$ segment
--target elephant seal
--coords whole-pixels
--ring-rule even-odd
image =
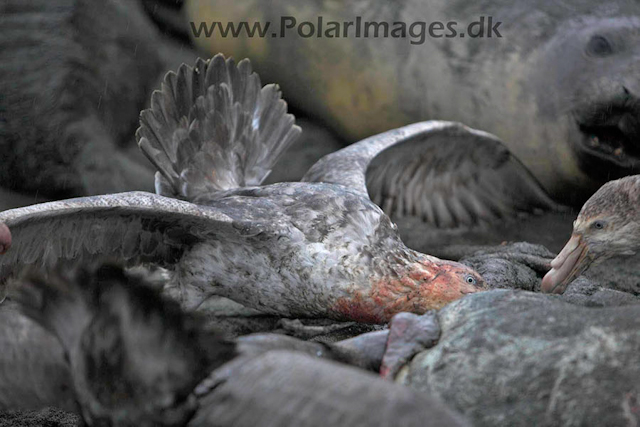
[[[499,136],[556,200],[577,206],[607,180],[640,172],[640,82],[638,78],[640,23],[640,3],[619,0],[603,3],[590,0],[567,1],[516,1],[494,0],[481,2],[401,0],[387,3],[364,0],[346,2],[322,1],[306,2],[280,1],[186,0],[185,7],[189,30],[196,45],[209,51],[251,57],[257,71],[267,79],[280,82],[284,93],[294,106],[320,118],[351,141],[422,119],[454,120]],[[247,37],[244,30],[222,37],[220,30],[229,30],[228,23],[239,25],[244,21],[250,29],[256,23],[272,24],[262,36]],[[480,19],[483,23],[484,37],[478,37],[480,29]],[[406,37],[402,38],[401,24],[405,24]]]

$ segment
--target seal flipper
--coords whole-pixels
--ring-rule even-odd
[[[429,224],[444,229],[475,226],[528,213],[562,210],[561,206],[552,201],[533,176],[507,149],[497,137],[453,122],[429,121],[410,125],[371,137],[323,158],[310,169],[303,180],[329,182],[345,185],[357,191],[369,193],[372,200],[393,218],[409,215],[419,217]],[[350,171],[335,166],[341,165],[351,165]]]
[[[270,84],[262,87],[258,75],[252,72],[249,61],[245,59],[236,66],[232,59],[226,59],[219,54],[209,61],[198,60],[193,68],[183,64],[177,73],[168,72],[160,90],[152,95],[151,108],[142,112],[140,119],[141,125],[136,134],[139,146],[160,172],[156,174],[156,193],[163,195],[177,197],[192,201],[201,196],[245,186],[258,185],[265,179],[280,156],[300,133],[300,128],[294,125],[294,117],[286,112],[286,104],[277,85]]]

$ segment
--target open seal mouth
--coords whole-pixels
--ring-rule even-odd
[[[582,136],[577,148],[582,168],[589,171],[589,175],[598,177],[604,180],[608,180],[640,172],[640,100],[627,98],[618,102],[593,105],[576,111],[575,116],[578,128]]]

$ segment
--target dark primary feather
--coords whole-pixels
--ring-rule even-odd
[[[369,138],[326,156],[316,163],[304,177],[303,181],[339,183],[367,195],[393,218],[409,215],[420,217],[425,221],[440,228],[467,226],[516,216],[520,213],[559,209],[524,166],[509,152],[495,136],[471,129],[459,123],[430,121],[410,125]]]
[[[272,84],[262,87],[258,74],[252,73],[249,61],[244,59],[237,66],[233,60],[217,55],[209,61],[198,60],[193,68],[183,64],[177,73],[170,72],[166,75],[161,91],[155,91],[152,96],[150,109],[142,111],[140,119],[141,125],[137,133],[140,148],[161,172],[156,175],[156,189],[159,194],[193,200],[199,196],[245,186],[258,185],[265,179],[280,156],[291,144],[300,133],[292,115],[286,113],[286,105],[277,86]]]

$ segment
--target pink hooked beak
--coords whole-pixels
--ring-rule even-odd
[[[543,277],[541,288],[542,292],[562,294],[570,283],[590,266],[593,260],[588,247],[581,235],[574,233],[557,257],[551,263],[552,269]]]

